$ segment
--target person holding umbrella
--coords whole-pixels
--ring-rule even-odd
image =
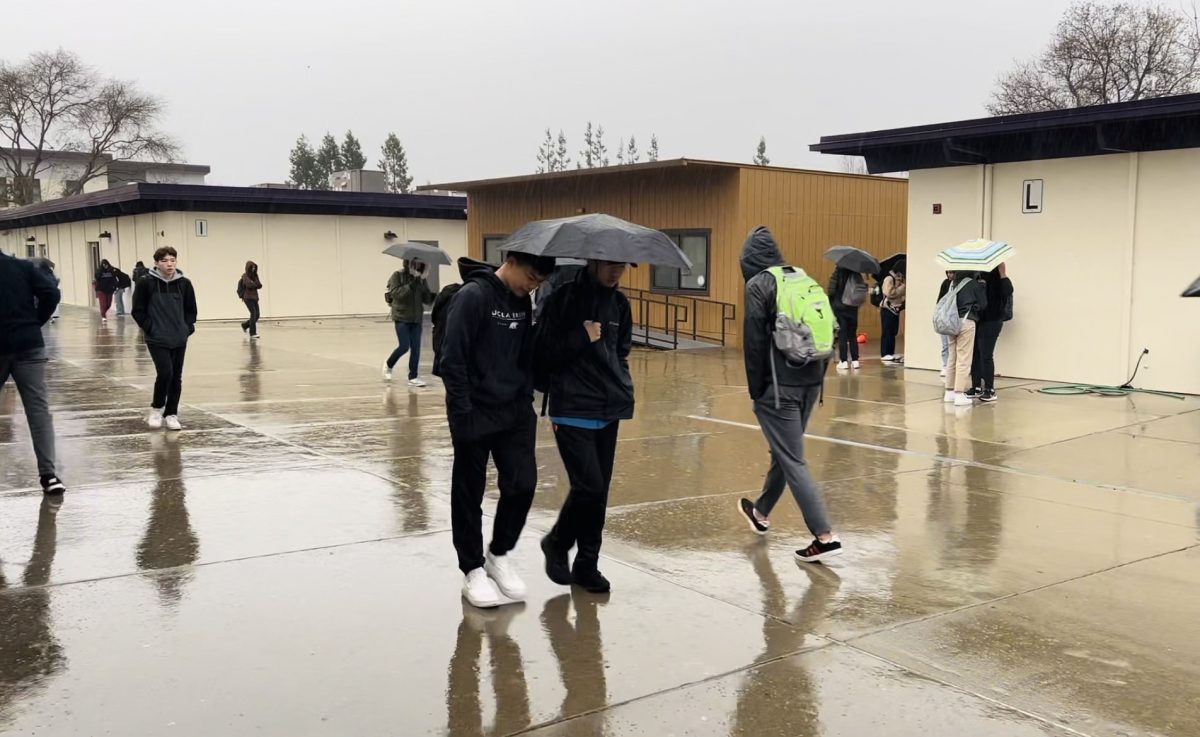
[[[900,328],[900,312],[905,308],[906,292],[906,259],[900,259],[891,265],[882,283],[883,300],[880,306],[880,313],[882,330],[881,343],[882,362],[887,363],[896,362],[896,343]]]
[[[560,585],[574,584],[594,594],[610,591],[610,581],[597,569],[620,422],[633,418],[634,389],[628,361],[632,345],[632,312],[628,298],[618,289],[626,262],[590,260],[572,280],[561,284],[544,300],[535,337],[535,376],[546,376],[545,386],[555,440],[570,480],[570,490],[553,528],[541,541],[548,578]],[[573,565],[568,567],[568,551],[578,546]]]
[[[970,379],[978,319],[988,306],[988,295],[983,283],[978,278],[981,272],[987,272],[999,266],[1015,253],[1007,242],[976,239],[942,251],[937,255],[937,262],[954,273],[946,297],[953,296],[961,323],[958,334],[949,336],[949,359],[946,373],[944,402],[953,402],[955,406],[968,407],[974,404],[966,392]]]
[[[407,353],[409,357],[408,384],[413,387],[423,387],[427,384],[418,377],[424,313],[424,306],[433,304],[435,296],[427,285],[428,269],[424,261],[418,258],[402,260],[403,269],[393,273],[388,282],[384,300],[390,305],[390,316],[394,324],[398,344],[383,365],[382,373],[385,381],[392,381],[393,369],[400,359]]]
[[[860,348],[857,340],[859,309],[868,300],[869,290],[862,273],[879,273],[880,264],[871,254],[853,246],[834,246],[824,254],[837,265],[828,282],[827,292],[838,324],[837,344],[839,357],[838,370],[844,370],[848,368],[858,369],[860,365]]]

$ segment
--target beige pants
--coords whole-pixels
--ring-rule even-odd
[[[971,371],[976,330],[976,325],[975,321],[963,318],[961,334],[949,338],[949,358],[945,380],[945,390],[960,393],[964,393],[971,378]]]

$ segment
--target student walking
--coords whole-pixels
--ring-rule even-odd
[[[570,490],[553,528],[541,541],[547,576],[558,585],[574,584],[596,594],[610,591],[610,583],[598,567],[620,421],[633,418],[634,388],[628,362],[632,344],[632,316],[629,300],[617,289],[627,265],[622,262],[592,261],[569,282],[560,284],[543,302],[536,334],[535,373],[546,376],[547,401],[556,442],[570,481]],[[568,565],[569,551],[578,546],[573,565]]]
[[[882,361],[886,363],[896,362],[896,343],[900,328],[900,313],[905,308],[906,290],[906,260],[899,260],[884,279],[882,285],[883,300],[880,306],[880,313],[882,329],[881,346]]]
[[[125,299],[127,294],[127,290],[131,287],[132,283],[130,276],[118,268],[114,266],[113,271],[117,278],[117,289],[115,292],[116,316],[121,317],[125,316],[126,312]]]
[[[537,476],[535,452],[537,418],[533,410],[532,339],[530,294],[554,269],[554,260],[510,251],[499,268],[467,259],[458,260],[464,284],[450,299],[440,346],[435,333],[434,372],[445,384],[447,413],[454,452],[451,489],[452,538],[465,579],[462,594],[475,607],[494,607],[502,604],[501,593],[511,601],[522,601],[527,589],[507,555],[517,543],[533,499]],[[497,468],[500,497],[486,554],[481,531],[483,500],[489,456]]]
[[[970,381],[970,374],[979,315],[988,306],[985,288],[975,272],[954,272],[953,284],[948,293],[955,293],[959,315],[962,320],[959,335],[949,336],[949,362],[947,366],[944,401],[959,406],[970,407],[974,402],[965,394]]]
[[[56,474],[55,438],[45,373],[47,358],[41,328],[51,318],[60,300],[60,292],[50,276],[29,262],[0,253],[0,391],[11,376],[22,401],[30,431],[42,489],[47,495],[65,492],[65,487]]]
[[[150,271],[144,264],[144,262],[139,260],[136,263],[131,273],[130,307],[132,311],[132,303],[138,282],[142,280]]]
[[[827,292],[838,326],[837,342],[839,359],[837,367],[840,371],[848,368],[859,369],[860,348],[857,340],[858,330],[859,308],[868,300],[869,292],[866,282],[860,274],[841,267],[836,267],[829,281]]]
[[[259,291],[262,287],[257,264],[249,259],[245,265],[245,270],[240,279],[237,292],[249,311],[249,319],[241,323],[242,331],[248,333],[251,340],[258,339],[257,325],[260,318],[259,297]]]
[[[769,528],[769,516],[787,485],[791,490],[814,540],[809,546],[794,553],[798,560],[810,563],[841,554],[842,546],[829,521],[821,491],[811,473],[804,456],[804,435],[808,421],[820,400],[827,360],[817,359],[800,366],[790,361],[776,348],[773,338],[779,306],[780,284],[797,271],[785,263],[775,239],[767,228],[760,226],[747,238],[741,258],[742,273],[746,281],[743,345],[747,382],[755,413],[770,449],[771,463],[758,501],[741,498],[738,507],[756,533],[765,535]],[[815,304],[809,311],[815,320],[828,318],[821,314],[823,305]],[[813,290],[820,290],[819,285],[812,283]]]
[[[165,424],[168,430],[182,430],[178,415],[182,386],[182,375],[188,339],[195,329],[197,307],[193,285],[177,267],[177,251],[168,246],[157,249],[154,255],[155,266],[138,285],[131,314],[143,331],[147,348],[155,364],[156,378],[150,413],[146,419],[150,429],[159,429]]]
[[[966,396],[988,403],[996,401],[994,353],[1004,322],[1011,319],[1013,288],[1011,280],[1007,278],[1005,265],[1001,264],[984,276],[987,305],[979,313],[971,372],[972,387]]]
[[[419,378],[419,366],[425,306],[433,303],[435,296],[427,283],[428,267],[422,260],[416,258],[402,262],[403,269],[393,273],[388,282],[385,299],[390,306],[390,316],[393,321],[398,344],[383,365],[382,373],[385,381],[392,381],[394,367],[405,354],[409,354],[408,373],[408,385],[415,387],[423,387],[427,384]]]
[[[118,289],[119,281],[115,270],[106,258],[101,263],[94,276],[93,286],[98,302],[102,323],[107,323],[107,316],[112,306],[113,298]]]

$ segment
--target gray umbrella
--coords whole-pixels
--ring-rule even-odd
[[[841,245],[832,247],[824,253],[825,257],[834,262],[838,267],[859,273],[878,274],[880,269],[880,264],[876,258],[864,250],[852,246]]]
[[[416,242],[404,242],[390,245],[383,250],[384,254],[406,260],[419,259],[431,265],[452,265],[452,260],[446,252],[438,246]]]
[[[1200,278],[1197,278],[1182,294],[1183,297],[1200,297]]]
[[[690,273],[691,262],[672,240],[660,231],[638,225],[605,214],[590,214],[581,216],[527,223],[500,245],[500,250],[528,253],[534,255],[561,258],[591,259],[616,262],[645,263],[676,268]]]

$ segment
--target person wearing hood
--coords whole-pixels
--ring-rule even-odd
[[[258,338],[257,325],[260,317],[259,298],[259,290],[263,288],[258,271],[258,267],[255,262],[248,260],[245,265],[245,270],[240,278],[239,287],[241,297],[249,312],[249,319],[241,324],[241,328],[253,340]]]
[[[47,359],[42,327],[51,318],[60,300],[60,292],[49,272],[49,260],[41,259],[42,265],[15,258],[0,252],[0,391],[11,376],[22,401],[32,441],[42,488],[45,494],[58,494],[65,491],[64,485],[56,475],[55,439],[46,378]]]
[[[821,491],[811,473],[804,456],[804,436],[811,414],[819,403],[828,360],[814,360],[802,365],[793,364],[776,348],[772,336],[778,311],[776,275],[769,271],[774,267],[788,267],[772,234],[765,226],[758,226],[746,240],[741,258],[741,269],[746,282],[744,320],[742,339],[748,387],[758,421],[770,449],[771,461],[758,501],[742,498],[738,508],[757,534],[766,534],[769,528],[769,516],[787,485],[791,490],[814,540],[808,547],[795,552],[796,559],[809,563],[841,554],[842,546],[830,523]]]
[[[169,430],[182,430],[178,415],[182,384],[182,374],[188,339],[195,329],[197,307],[193,285],[176,266],[177,253],[174,248],[168,246],[157,249],[154,255],[155,266],[140,283],[135,295],[132,316],[143,332],[147,348],[155,365],[156,377],[151,407],[147,420],[150,429],[160,429],[164,423]]]
[[[126,299],[127,291],[132,285],[132,281],[130,275],[121,270],[119,267],[113,266],[113,271],[117,279],[117,289],[114,294],[115,298],[116,314],[117,317],[123,317],[127,314],[126,307]]]
[[[561,586],[574,584],[592,593],[608,593],[611,584],[597,568],[620,423],[633,417],[634,389],[628,361],[632,345],[632,313],[629,300],[618,288],[627,263],[593,260],[577,272],[573,280],[559,284],[543,303],[535,336],[535,373],[545,377],[548,407],[555,439],[570,481],[570,490],[553,528],[541,541],[547,576]],[[569,551],[578,545],[573,565],[568,565]]]
[[[383,365],[382,374],[385,381],[392,381],[394,367],[405,354],[409,354],[408,373],[408,384],[413,387],[423,387],[427,384],[419,378],[419,366],[425,306],[433,303],[436,296],[428,286],[428,267],[421,259],[403,260],[403,268],[393,273],[388,282],[384,298],[390,306],[390,316],[393,321],[398,344]]]
[[[554,259],[509,251],[499,268],[469,259],[458,260],[464,284],[449,301],[440,345],[435,334],[435,372],[444,382],[448,420],[454,451],[451,490],[452,538],[464,577],[463,596],[473,606],[484,608],[501,605],[501,593],[511,601],[522,601],[527,591],[508,554],[515,546],[531,506],[537,478],[535,452],[537,419],[533,409],[532,338],[532,306],[530,295],[554,270]],[[482,507],[489,456],[497,467],[500,498],[494,520],[492,539],[485,555],[482,534]]]
[[[900,259],[892,268],[889,274],[883,279],[882,286],[883,300],[880,306],[880,313],[882,329],[881,346],[882,361],[886,363],[896,362],[896,343],[900,328],[900,312],[905,308],[906,290],[906,260]]]
[[[116,271],[107,259],[103,259],[95,274],[92,285],[98,302],[102,323],[107,323],[107,316],[112,306],[114,294],[119,290],[119,281]]]
[[[131,283],[130,306],[132,311],[133,296],[136,292],[137,284],[149,273],[149,269],[144,264],[144,262],[139,260],[136,263],[131,273]]]

